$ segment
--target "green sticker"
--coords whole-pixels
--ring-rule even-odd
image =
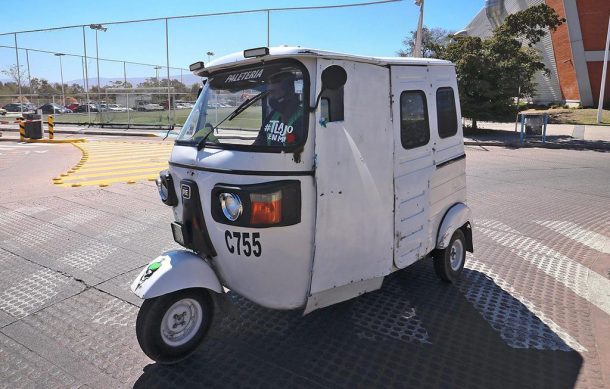
[[[155,262],[151,264],[150,264],[148,268],[148,270],[153,271],[153,272],[157,270],[161,267],[161,263],[159,262]]]

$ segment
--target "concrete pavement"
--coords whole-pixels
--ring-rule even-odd
[[[134,326],[140,300],[129,291],[129,285],[143,265],[165,250],[178,247],[172,240],[169,224],[172,219],[171,209],[160,202],[153,183],[119,184],[107,188],[54,186],[49,179],[76,163],[82,155],[71,145],[15,145],[0,154],[0,180],[10,183],[0,189],[0,386],[19,387],[283,387],[504,387],[601,388],[610,386],[610,317],[603,303],[609,287],[610,190],[608,154],[591,151],[466,147],[469,202],[475,216],[474,255],[469,256],[461,282],[453,287],[438,281],[428,260],[387,278],[381,290],[303,317],[300,313],[267,310],[231,293],[240,317],[224,319],[214,336],[190,359],[170,368],[153,363],[138,349]]]

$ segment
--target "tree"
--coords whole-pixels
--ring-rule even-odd
[[[19,71],[18,73],[18,68],[16,64],[15,65],[11,65],[8,69],[1,70],[0,73],[10,77],[10,79],[16,83],[18,83],[20,80],[23,85],[23,80],[27,80],[28,79],[28,75],[26,70],[24,70],[24,66],[23,65],[19,66]]]
[[[50,98],[54,95],[61,94],[61,84],[55,84],[55,86],[51,84],[45,79],[36,78],[32,78],[31,81],[32,88],[34,93],[36,93],[40,96],[46,98]],[[55,88],[58,87],[59,89]]]
[[[440,28],[434,28],[430,29],[427,27],[422,27],[422,57],[428,58],[435,57],[439,47],[443,47],[450,43],[450,39],[451,31]],[[397,54],[402,57],[409,57],[413,56],[417,32],[415,31],[411,31],[409,36],[404,39],[403,42],[404,48],[398,51]]]
[[[553,9],[545,3],[511,15],[506,18],[503,24],[494,30],[492,37],[484,40],[478,37],[462,36],[452,36],[449,45],[437,47],[436,53],[439,58],[449,60],[455,63],[463,117],[473,119],[473,128],[477,127],[477,120],[492,120],[515,113],[514,97],[525,97],[533,95],[536,85],[532,77],[539,71],[548,72],[539,54],[532,46],[541,40],[549,30],[554,30],[566,20],[558,17]]]

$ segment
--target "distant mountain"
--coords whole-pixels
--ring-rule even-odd
[[[185,72],[182,76],[182,81],[187,87],[197,83],[201,83],[201,77],[195,76],[193,74]],[[107,86],[113,81],[123,81],[123,77],[100,77],[100,84],[103,86]],[[145,81],[148,77],[128,77],[127,81],[135,86]],[[75,80],[63,81],[68,85],[76,84],[83,85],[83,79],[77,79]],[[97,85],[97,77],[89,77],[89,86],[92,87]],[[170,75],[170,79],[180,80],[180,74],[176,75]],[[13,82],[11,79],[0,78],[1,83]],[[160,76],[160,83],[162,87],[166,78]],[[27,85],[27,79],[23,79],[23,85]],[[59,82],[59,80],[55,81],[49,81],[53,83]]]

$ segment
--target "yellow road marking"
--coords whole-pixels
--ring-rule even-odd
[[[132,148],[128,149],[121,148],[114,150],[110,151],[106,150],[107,151],[101,151],[93,150],[89,149],[89,151],[103,157],[126,152],[141,153],[162,152],[171,151],[171,147],[156,148],[146,147],[140,147],[136,148]]]
[[[169,154],[165,156],[162,156],[158,154],[153,155],[155,156],[141,157],[120,157],[109,159],[99,159],[91,158],[86,161],[86,165],[108,165],[124,163],[128,163],[132,161],[145,162],[167,162],[169,158]]]
[[[124,176],[129,178],[131,174],[147,173],[152,174],[152,172],[159,173],[159,172],[149,168],[141,169],[122,170],[107,172],[87,174],[73,174],[62,180],[65,182],[71,182],[78,181],[84,178],[88,178],[97,177],[95,178],[104,177],[109,177]]]
[[[131,163],[125,163],[109,165],[104,164],[96,165],[92,167],[88,165],[84,167],[79,170],[80,173],[87,172],[95,172],[108,171],[119,170],[123,168],[162,168],[168,166],[167,162],[152,163],[146,164],[135,163],[138,161],[135,161]]]
[[[157,174],[152,175],[129,176],[129,178],[125,177],[121,177],[110,179],[99,180],[83,181],[80,186],[88,186],[105,184],[120,183],[125,183],[130,180],[133,181],[142,180],[146,180],[156,178]],[[71,186],[74,184],[63,183],[62,186]]]
[[[55,184],[66,187],[73,187],[97,185],[105,187],[113,183],[134,183],[140,180],[155,180],[158,176],[159,172],[168,166],[167,162],[174,144],[162,144],[147,142],[138,143],[134,142],[116,142],[100,141],[95,143],[73,144],[82,151],[83,155],[79,162],[71,169],[54,179]]]

